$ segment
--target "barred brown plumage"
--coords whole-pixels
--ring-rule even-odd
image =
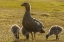
[[[62,31],[63,28],[61,26],[55,25],[51,27],[48,34],[46,35],[46,39],[48,39],[48,37],[54,34],[55,36],[56,34],[56,39],[59,39],[58,36]]]
[[[32,37],[32,39],[34,39],[33,36],[32,32],[34,32],[34,36],[35,38],[35,33],[39,31],[39,32],[44,33],[46,32],[41,28],[43,27],[41,23],[37,20],[32,18],[30,14],[30,8],[31,8],[29,3],[24,3],[20,6],[25,6],[26,10],[23,18],[22,24],[23,26],[27,31],[31,33]]]

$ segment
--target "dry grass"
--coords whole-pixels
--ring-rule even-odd
[[[60,34],[60,40],[55,40],[55,36],[51,36],[47,41],[45,37],[45,36],[51,26],[54,25],[59,25],[63,27],[64,27],[64,2],[58,1],[51,0],[53,1],[51,3],[50,0],[49,1],[45,0],[46,1],[38,0],[40,1],[34,0],[35,1],[30,0],[32,1],[28,0],[29,1],[25,0],[21,1],[23,0],[0,0],[0,42],[63,42],[64,40],[64,30],[62,34]],[[31,40],[31,36],[29,40],[25,40],[25,38],[21,33],[20,35],[20,39],[19,40],[15,40],[13,35],[10,31],[10,27],[14,24],[18,24],[21,28],[22,26],[22,19],[25,11],[23,7],[19,6],[24,2],[30,2],[30,3],[32,7],[31,10],[32,8],[31,13],[36,15],[32,15],[32,17],[36,18],[43,23],[45,28],[44,28],[46,32],[46,33],[42,34],[38,33],[37,32],[35,40]]]

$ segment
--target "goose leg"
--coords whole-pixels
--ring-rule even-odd
[[[19,33],[18,31],[17,38],[18,40],[19,38]]]
[[[35,31],[34,33],[34,39],[35,37]]]
[[[15,38],[17,39],[17,34],[15,34]]]
[[[31,31],[32,40],[34,40],[33,35],[33,33]]]
[[[58,35],[56,35],[56,40],[59,40]]]
[[[26,39],[29,39],[29,35],[30,34],[26,35]]]

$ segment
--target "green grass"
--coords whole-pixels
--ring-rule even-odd
[[[31,5],[31,13],[35,15],[32,15],[32,17],[37,19],[42,22],[45,28],[44,29],[46,33],[42,34],[38,33],[37,32],[35,40],[32,41],[31,39],[31,35],[29,40],[25,40],[25,37],[21,34],[20,33],[20,38],[18,42],[63,42],[64,40],[64,33],[60,34],[60,40],[55,40],[55,36],[52,36],[48,38],[50,39],[46,40],[45,36],[47,33],[49,29],[52,25],[59,25],[63,27],[64,27],[64,1],[62,0],[38,0],[40,1],[34,0],[35,1],[29,0],[28,1],[26,0],[21,1],[23,0],[0,0],[0,42],[17,42],[14,38],[13,34],[11,33],[10,29],[13,24],[18,24],[21,28],[22,26],[22,19],[25,11],[24,7],[21,7],[20,5],[25,2],[29,2]],[[64,32],[64,31],[63,30],[63,32]]]

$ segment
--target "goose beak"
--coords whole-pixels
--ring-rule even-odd
[[[20,5],[23,6],[23,5],[24,4]]]
[[[24,4],[20,5],[23,6],[24,6]]]

